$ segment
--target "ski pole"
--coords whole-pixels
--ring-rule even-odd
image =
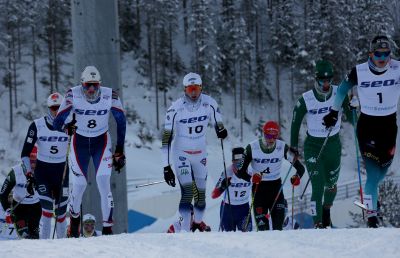
[[[294,229],[294,200],[295,202],[294,197],[294,187],[296,186],[292,185],[292,204],[291,211],[292,209],[291,214],[292,212],[291,216],[292,224],[292,229]]]
[[[356,124],[356,109],[353,109],[353,120],[354,134],[356,153],[357,164],[358,174],[359,184],[361,204],[363,204],[363,191],[361,177],[360,169],[360,165],[359,154],[357,137]],[[364,210],[362,210],[363,220],[365,220],[365,215]]]
[[[234,224],[233,221],[233,217],[231,203],[229,191],[229,181],[227,176],[226,167],[225,157],[224,150],[223,139],[220,139],[221,143],[222,153],[223,159],[224,171],[224,175],[226,179],[226,193],[228,198],[228,202],[230,210],[231,224],[232,229]]]
[[[326,145],[330,135],[333,129],[333,127],[331,127],[328,129],[328,133],[327,136],[326,136],[322,146],[321,147],[320,151],[316,159],[315,164],[316,166]],[[310,175],[305,187],[300,197],[300,199],[301,201],[309,184],[313,175],[313,173],[314,172],[310,171]]]
[[[259,184],[256,184],[254,192],[252,198],[251,204],[249,210],[249,212],[246,218],[246,222],[244,227],[243,230],[243,231],[247,231],[247,230],[249,223],[251,215],[251,212],[254,206],[254,202],[255,196],[257,192]],[[257,224],[256,222],[256,226],[257,228]]]
[[[72,136],[68,136],[67,150],[66,155],[66,159],[63,172],[62,180],[61,182],[59,194],[57,199],[57,205],[55,208],[55,223],[53,232],[52,239],[54,239],[56,230],[56,226],[58,221],[58,216],[57,212],[60,206],[63,194],[64,194],[64,183],[68,166],[70,149],[71,141]],[[76,121],[75,118],[75,113],[73,113],[72,117],[72,121]],[[71,133],[73,134],[76,132],[74,131]]]
[[[225,207],[226,191],[225,191],[223,200],[221,204],[222,206],[220,213],[220,221],[219,230],[217,231],[222,231],[222,224],[224,211]]]
[[[288,171],[280,188],[275,198],[270,210],[268,212],[265,216],[268,220],[270,218],[272,210],[273,210],[276,204],[276,203],[279,198],[280,194],[282,191],[285,183],[292,168],[293,168],[293,163],[295,162],[292,162],[290,167]]]
[[[136,185],[135,187],[137,188],[149,186],[157,184],[163,183],[166,181],[164,180],[160,181],[158,181],[142,184]]]

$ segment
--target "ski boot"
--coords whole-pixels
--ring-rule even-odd
[[[367,227],[370,228],[379,228],[379,226],[378,217],[376,216],[370,216],[369,218],[368,216]]]
[[[323,208],[322,217],[322,224],[323,228],[328,228],[332,227],[332,225],[330,213],[330,208]]]
[[[70,224],[68,237],[72,238],[79,238],[80,232],[79,233],[80,225],[80,216],[79,216],[75,218],[72,215],[70,218]]]
[[[112,228],[111,226],[103,226],[102,233],[102,235],[113,235]]]
[[[314,224],[314,229],[324,229],[325,228],[321,222],[318,222]]]
[[[206,225],[203,221],[199,223],[193,222],[192,224],[191,231],[194,232],[195,232],[197,228],[200,232],[210,232],[211,230],[210,226]]]

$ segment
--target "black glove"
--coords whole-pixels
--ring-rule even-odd
[[[323,125],[325,125],[327,129],[336,125],[338,118],[338,111],[331,109],[329,113],[327,115],[323,117]]]
[[[231,185],[231,176],[230,178],[229,176],[227,181],[225,177],[221,182],[221,187],[220,185],[221,190],[224,190]]]
[[[34,195],[34,191],[35,187],[36,184],[35,179],[32,173],[30,172],[29,171],[26,175],[27,183],[27,191],[29,195]]]
[[[172,170],[170,165],[169,165],[165,167],[164,168],[164,178],[167,184],[173,187],[175,187],[176,183],[175,185],[175,176]]]
[[[67,129],[67,133],[70,137],[71,136],[74,134],[78,127],[75,125],[77,121],[76,121],[75,117],[75,113],[73,113],[73,117],[71,121],[72,122],[67,123],[65,127]]]
[[[125,166],[126,162],[126,158],[123,152],[123,147],[118,145],[117,144],[113,157],[113,165],[118,173],[120,173],[120,170]]]
[[[219,128],[217,125],[215,129],[216,129],[216,131],[217,137],[221,139],[225,139],[226,138],[228,134],[227,130],[223,127]]]

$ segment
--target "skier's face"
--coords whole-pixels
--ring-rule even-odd
[[[264,138],[267,145],[268,146],[274,146],[277,139],[278,139],[279,135],[279,133],[275,131],[272,131],[264,133]]]
[[[94,100],[97,98],[97,94],[99,90],[100,84],[99,82],[84,82],[86,83],[82,83],[83,90],[88,100]]]
[[[388,62],[389,62],[391,53],[390,49],[386,48],[382,48],[375,50],[376,51],[370,53],[369,55],[376,67],[381,68],[385,67]]]
[[[84,231],[87,233],[92,233],[94,230],[95,226],[95,222],[90,220],[91,221],[85,221],[83,224]]]
[[[320,89],[324,92],[328,92],[330,88],[332,80],[332,77],[327,77],[325,78],[318,78],[317,80],[318,84],[320,87]]]
[[[202,86],[201,85],[193,84],[194,85],[190,85],[186,86],[184,90],[186,95],[191,99],[193,100],[197,100],[198,99],[200,95],[202,90]]]
[[[54,117],[57,115],[58,110],[60,106],[59,105],[56,105],[49,107],[50,112],[53,118]]]

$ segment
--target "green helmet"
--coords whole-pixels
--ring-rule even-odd
[[[317,60],[315,74],[316,79],[328,78],[332,78],[333,76],[333,66],[331,62],[324,60],[319,60],[318,62]]]

